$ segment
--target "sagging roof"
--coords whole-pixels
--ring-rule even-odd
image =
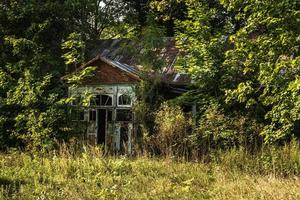
[[[89,65],[99,59],[106,63],[118,68],[123,71],[139,77],[141,71],[143,67],[139,57],[145,50],[141,43],[137,41],[126,39],[111,39],[107,40],[100,40],[94,43],[91,49],[88,54],[91,60],[82,66],[80,67],[82,68]],[[179,51],[176,47],[175,43],[175,39],[171,37],[163,38],[163,44],[161,48],[154,49],[156,56],[164,62],[161,79],[163,83],[178,85],[188,85],[191,81],[190,77],[186,74],[178,72],[174,67],[177,58],[179,54]]]

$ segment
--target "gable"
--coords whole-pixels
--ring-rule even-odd
[[[95,66],[97,67],[94,73],[94,76],[87,79],[83,81],[83,84],[110,84],[131,83],[135,83],[139,81],[139,77],[137,76],[110,64],[100,59],[95,59],[94,61],[89,63],[88,66]]]

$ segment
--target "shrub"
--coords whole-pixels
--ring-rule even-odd
[[[163,155],[185,155],[188,149],[187,140],[192,123],[191,117],[185,115],[181,110],[179,106],[172,106],[164,102],[155,114],[155,129],[156,133],[153,137],[154,144]]]
[[[229,148],[242,146],[248,149],[257,149],[257,146],[262,143],[262,139],[259,134],[261,129],[261,125],[254,120],[246,116],[236,115],[235,113],[227,114],[216,106],[212,106],[206,110],[199,122],[199,124],[190,138],[194,149],[202,152],[207,150],[220,148],[223,149],[229,149]]]

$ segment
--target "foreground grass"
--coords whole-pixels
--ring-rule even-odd
[[[286,157],[286,162],[277,154],[273,152],[270,160],[268,155],[252,158],[246,155],[244,151],[236,150],[215,156],[215,161],[208,163],[199,162],[195,163],[187,162],[177,162],[170,159],[161,159],[139,158],[135,159],[123,158],[104,158],[91,152],[85,152],[75,156],[64,153],[60,154],[55,153],[47,156],[34,156],[23,153],[0,154],[0,199],[300,199],[300,179],[297,171],[300,165],[300,156],[297,151],[280,150]]]

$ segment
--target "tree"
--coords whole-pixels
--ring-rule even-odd
[[[198,106],[200,109],[200,115],[212,104],[223,104],[224,96],[224,88],[227,83],[222,81],[223,74],[227,71],[221,66],[225,58],[225,52],[229,47],[227,40],[228,35],[232,33],[234,28],[230,16],[222,6],[217,0],[201,1],[185,0],[184,2],[187,8],[187,15],[185,20],[177,20],[177,44],[182,53],[177,63],[177,68],[190,74],[194,82],[192,89],[189,93],[186,94],[187,98],[184,98],[184,102],[188,99],[193,102],[197,102]]]
[[[139,25],[136,21],[136,12],[132,1],[100,0],[70,0],[38,1],[32,0],[18,1],[0,1],[0,129],[0,141],[1,147],[14,146],[21,146],[35,150],[52,147],[55,139],[66,137],[72,128],[68,125],[67,111],[65,105],[66,88],[61,79],[65,74],[66,66],[64,61],[68,61],[67,65],[78,67],[86,61],[85,50],[94,40],[102,38],[109,38],[125,36],[129,37]],[[72,84],[76,84],[84,76],[90,73],[93,69],[90,68],[77,76],[72,76]]]
[[[230,113],[235,110],[240,114],[249,116],[258,120],[265,125],[261,133],[264,137],[266,142],[272,142],[286,138],[297,131],[296,128],[299,124],[299,71],[299,3],[295,1],[254,1],[224,0],[220,1],[216,0],[204,1],[185,0],[188,11],[186,20],[178,21],[178,43],[184,55],[178,62],[179,67],[190,74],[195,82],[194,100],[198,101],[203,109],[213,101]]]
[[[186,18],[187,12],[187,6],[184,2],[183,0],[152,0],[150,1],[149,2],[149,10],[156,19],[156,21],[165,27],[167,36],[172,37],[176,34],[175,33],[176,25],[175,24],[176,20],[183,20]]]
[[[244,104],[247,108],[252,109],[258,106],[263,107],[265,111],[265,126],[262,133],[265,137],[265,140],[271,142],[285,138],[293,133],[296,133],[300,118],[299,80],[300,64],[299,49],[300,39],[299,34],[300,30],[299,11],[299,2],[289,0],[279,1],[248,1],[244,2],[223,0],[222,3],[228,11],[235,11],[235,19],[244,21],[244,25],[234,34],[230,36],[230,40],[234,48],[226,52],[226,58],[224,62],[224,67],[231,68],[240,76],[232,87],[226,91],[227,102],[234,100]]]
[[[68,10],[72,13],[71,18],[73,22],[74,26],[74,31],[80,33],[88,40],[93,40],[103,38],[110,38],[122,36],[126,36],[135,30],[137,24],[136,11],[132,2],[127,0],[67,0],[65,4],[66,4]]]
[[[59,103],[64,94],[64,89],[60,82],[60,77],[64,72],[65,67],[61,55],[61,42],[65,36],[69,31],[67,24],[68,15],[65,11],[63,1],[47,1],[43,2],[37,1],[4,1],[0,3],[0,57],[0,106],[0,142],[2,148],[9,146],[25,146],[29,149],[35,150],[52,146],[55,137],[64,137],[63,125],[64,119],[64,112]]]

